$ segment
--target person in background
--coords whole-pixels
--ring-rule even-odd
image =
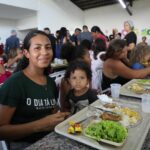
[[[73,114],[77,112],[83,108],[87,106],[96,100],[97,100],[97,95],[96,91],[90,89],[89,86],[92,77],[92,73],[90,68],[85,62],[78,60],[73,62],[72,62],[67,69],[65,74],[65,78],[68,79],[69,82],[71,86],[71,90],[69,91],[67,95],[63,106],[62,107],[62,111],[68,111],[72,113],[70,114]]]
[[[54,60],[55,55],[56,43],[56,39],[51,33],[50,29],[47,27],[45,27],[44,30],[44,32],[48,35],[49,39],[51,42],[53,53],[53,59],[51,60]]]
[[[132,52],[132,54],[130,60],[131,64],[133,69],[141,69],[145,67],[150,66],[150,46],[144,45],[139,43],[136,47]]]
[[[9,141],[10,147],[11,150],[16,149],[23,149],[44,136],[53,130],[55,126],[65,119],[68,114],[67,112],[61,113],[63,112],[57,112],[57,91],[55,83],[49,76],[49,68],[52,58],[53,53],[50,41],[46,33],[42,31],[37,30],[33,30],[27,34],[24,40],[24,56],[21,62],[22,64],[20,70],[14,74],[1,86],[0,91],[0,139]]]
[[[22,50],[16,49],[11,49],[10,53],[9,54],[9,58],[7,64],[7,66],[8,68],[13,67],[13,68],[17,66],[18,61],[23,57],[23,53]]]
[[[77,46],[78,45],[78,41],[77,36],[81,33],[81,29],[80,28],[76,28],[73,35],[71,36],[71,40],[73,44],[73,45]]]
[[[77,36],[78,42],[78,44],[79,46],[81,42],[86,39],[90,41],[92,44],[93,39],[91,33],[91,31],[90,33],[88,27],[89,26],[83,25],[82,29],[83,31]]]
[[[107,39],[103,32],[102,32],[98,26],[94,26],[91,28],[92,36],[94,41],[99,38],[100,39],[104,40],[105,44],[105,47],[107,47]]]
[[[137,41],[137,37],[134,31],[132,30],[134,30],[134,26],[132,21],[130,20],[128,20],[124,22],[124,29],[127,33],[125,37],[123,38],[126,40],[127,44],[128,48],[129,46],[128,51],[128,57],[130,60],[130,55],[132,50],[135,48]]]
[[[6,39],[5,48],[5,54],[8,56],[10,52],[11,49],[19,49],[20,48],[19,37],[18,39],[16,30],[12,30],[11,32],[11,36],[10,37]]]
[[[101,90],[102,75],[104,54],[106,53],[106,49],[105,45],[106,47],[104,40],[103,40],[99,38],[97,38],[94,43],[93,46],[93,57],[91,62],[92,76],[92,88],[97,90],[99,93]]]
[[[135,70],[127,66],[123,60],[127,57],[128,47],[125,40],[117,39],[115,39],[111,41],[109,46],[106,52],[103,67],[102,85],[102,90],[109,88],[111,83],[119,83],[122,85],[126,83],[131,79],[141,79],[146,77],[150,75],[150,67],[145,68],[143,69]]]
[[[146,42],[147,38],[148,37],[144,36],[142,38],[142,42],[139,43],[139,44],[144,46],[148,46],[148,43]]]

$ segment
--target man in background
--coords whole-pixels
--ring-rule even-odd
[[[53,52],[53,58],[52,61],[54,59],[55,55],[56,43],[56,39],[51,33],[50,29],[47,27],[45,27],[44,30],[44,32],[48,35],[49,39],[51,42],[51,44]]]
[[[17,49],[15,50],[19,49],[20,46],[19,39],[17,36],[17,34],[16,30],[12,30],[11,32],[11,36],[6,39],[5,48],[5,53],[7,56],[7,58],[9,54],[11,49]]]
[[[91,32],[89,32],[88,28],[85,24],[82,28],[83,30],[84,31],[80,33],[77,38],[78,38],[78,44],[79,46],[81,42],[86,39],[90,41],[92,43],[93,40]]]

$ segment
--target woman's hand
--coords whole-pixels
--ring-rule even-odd
[[[38,125],[35,129],[35,132],[48,131],[49,131],[53,130],[56,125],[65,120],[65,118],[71,113],[67,112],[58,112],[58,113],[50,115],[47,116],[41,119],[39,124]]]

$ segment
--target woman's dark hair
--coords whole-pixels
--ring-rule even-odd
[[[67,29],[65,27],[61,27],[61,29],[59,31],[59,39],[60,39],[67,36]]]
[[[111,41],[105,55],[105,60],[109,58],[114,58],[114,59],[119,56],[117,54],[122,52],[123,48],[127,45],[126,41],[122,39],[115,39]]]
[[[91,47],[92,45],[90,41],[86,39],[84,39],[81,43],[80,45],[85,49],[91,50]]]
[[[47,37],[49,39],[47,34],[44,32],[40,30],[33,30],[29,32],[24,39],[23,45],[23,49],[26,49],[28,52],[31,44],[31,39],[36,36],[39,35],[43,35]],[[28,58],[27,59],[24,55],[23,57],[19,62],[16,68],[15,72],[17,72],[24,69],[29,65],[29,61]],[[45,67],[44,74],[47,75],[48,75],[50,70],[50,64],[46,69]]]
[[[79,59],[83,59],[85,55],[88,51],[84,48],[83,49],[82,45],[78,46],[77,45],[74,55],[75,59],[73,60]]]
[[[102,34],[103,36],[104,34],[101,29],[97,26],[93,26],[91,29],[91,32],[98,32]]]
[[[90,82],[92,78],[92,73],[90,68],[86,63],[81,60],[76,60],[72,62],[71,62],[67,69],[65,74],[65,78],[68,79],[70,78],[71,73],[74,73],[76,69],[77,71],[77,69],[85,71],[87,77]]]
[[[97,59],[97,55],[99,52],[106,51],[106,45],[103,39],[97,38],[99,39],[96,39],[93,45],[93,48],[92,48],[94,52],[94,59]]]
[[[68,42],[68,43],[63,44],[61,48],[61,57],[62,59],[66,59],[68,62],[69,63],[75,59],[74,53],[75,55],[76,48],[73,44]]]

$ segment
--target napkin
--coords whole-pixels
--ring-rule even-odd
[[[102,102],[111,103],[112,103],[112,98],[109,97],[105,94],[100,94],[102,95],[97,95],[97,96]]]

